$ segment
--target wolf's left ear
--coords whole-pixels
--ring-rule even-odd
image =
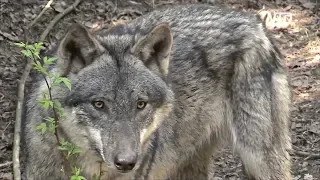
[[[102,53],[104,49],[99,43],[89,32],[85,27],[79,24],[75,23],[69,29],[63,40],[61,42],[59,46],[58,53],[58,60],[57,64],[59,69],[60,76],[66,76],[71,73],[77,73],[83,68],[91,64],[95,58],[97,56]]]
[[[168,75],[170,54],[173,42],[173,37],[170,28],[167,24],[162,23],[153,28],[148,34],[138,39],[138,40],[135,44],[132,49],[133,53],[144,62],[144,63],[150,70],[164,78]]]

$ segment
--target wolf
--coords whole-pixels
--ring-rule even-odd
[[[248,179],[263,180],[292,180],[290,169],[291,161],[288,152],[291,148],[291,142],[289,134],[289,118],[291,102],[291,95],[287,72],[282,55],[258,15],[230,9],[225,7],[205,5],[179,5],[164,9],[158,9],[128,22],[116,25],[110,28],[92,32],[78,24],[72,25],[62,40],[48,53],[58,58],[57,63],[52,66],[50,71],[68,78],[72,85],[71,91],[63,86],[52,88],[52,97],[62,103],[66,117],[59,119],[58,132],[59,137],[80,147],[82,151],[75,160],[70,161],[71,167],[81,167],[82,175],[91,180],[95,174],[102,174],[101,179],[131,179],[162,180],[208,179],[208,167],[212,155],[227,144],[231,144],[234,152],[239,154]],[[26,114],[24,132],[26,159],[26,179],[64,179],[61,169],[63,159],[57,148],[57,141],[53,134],[47,133],[43,135],[36,130],[36,126],[44,122],[46,117],[52,115],[52,111],[45,111],[39,104],[42,91],[46,89],[45,81],[41,78],[36,78],[26,103]]]

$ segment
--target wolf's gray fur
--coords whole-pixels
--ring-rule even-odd
[[[206,179],[208,175],[208,166],[211,155],[229,141],[235,152],[240,154],[247,176],[257,180],[290,180],[290,158],[287,151],[291,149],[288,125],[291,97],[284,62],[277,48],[270,39],[261,20],[257,15],[204,5],[186,5],[168,9],[157,10],[127,23],[94,33],[89,33],[84,27],[77,25],[72,26],[54,54],[58,59],[57,65],[51,70],[69,78],[72,84],[71,92],[64,88],[55,89],[52,96],[62,102],[68,117],[60,120],[59,133],[61,138],[69,140],[84,149],[76,161],[71,162],[73,166],[82,167],[84,175],[89,179],[95,174],[99,173],[100,162],[106,171],[104,179],[112,179],[116,176],[126,179]],[[49,134],[42,135],[34,129],[49,113],[43,110],[37,103],[41,96],[41,91],[46,88],[44,81],[40,80],[34,87],[27,104],[26,124],[24,132],[27,156],[26,170],[28,179],[59,179],[62,160],[57,150],[54,136]]]

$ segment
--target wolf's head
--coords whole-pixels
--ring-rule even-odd
[[[143,151],[147,146],[149,139],[172,109],[173,94],[167,82],[169,63],[169,57],[171,50],[173,38],[169,27],[165,24],[159,24],[144,34],[137,34],[128,30],[126,26],[122,25],[112,28],[107,33],[94,35],[81,26],[77,24],[72,26],[60,44],[57,53],[58,59],[56,71],[63,76],[69,77],[72,84],[72,89],[67,95],[63,96],[63,100],[67,118],[61,120],[60,125],[69,139],[87,152],[92,152],[98,161],[103,161],[110,167],[125,172],[129,171],[138,166]]]

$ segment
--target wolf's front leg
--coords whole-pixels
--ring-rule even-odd
[[[208,168],[211,157],[213,152],[212,143],[219,144],[218,142],[214,141],[208,142],[210,141],[203,141],[206,137],[201,137],[195,138],[192,133],[188,135],[184,134],[181,136],[179,136],[175,133],[167,133],[170,131],[164,131],[162,132],[155,132],[150,144],[150,149],[142,155],[143,157],[139,164],[139,168],[135,171],[134,176],[132,179],[137,180],[167,180],[165,179],[172,180],[199,179],[204,180],[208,179]]]

